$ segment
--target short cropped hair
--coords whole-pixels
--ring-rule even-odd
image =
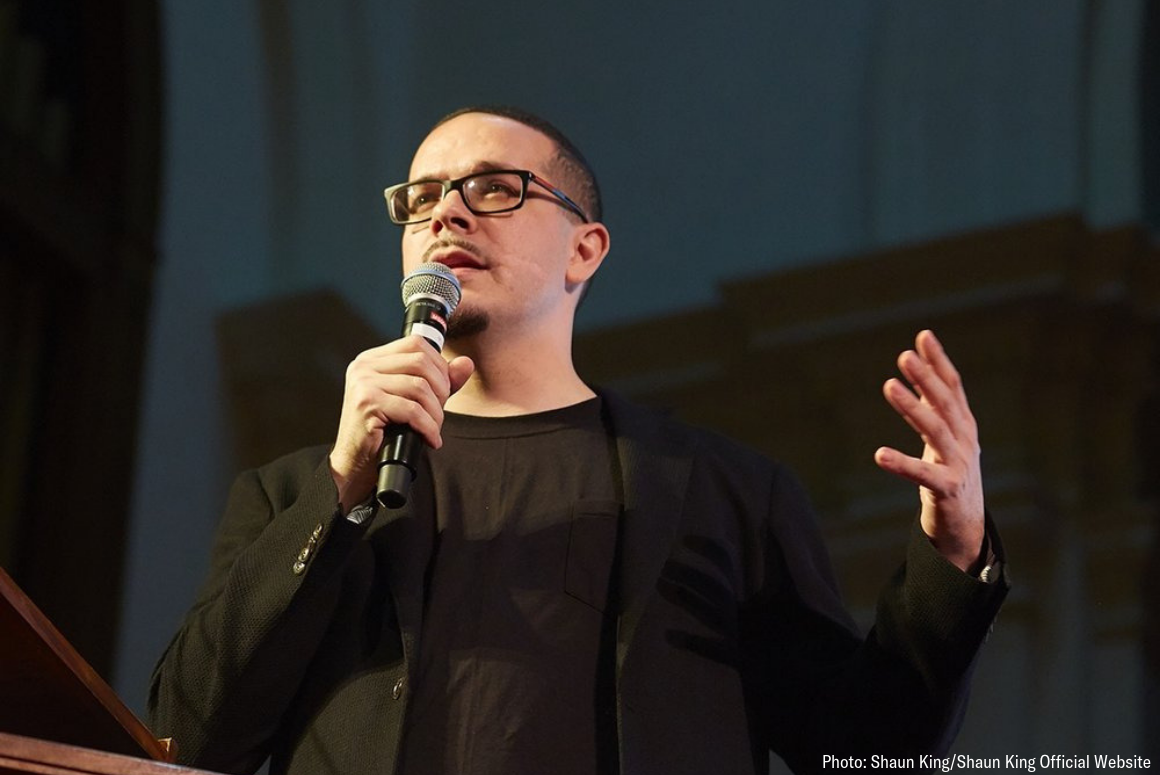
[[[556,146],[556,154],[552,161],[553,167],[561,172],[563,180],[554,182],[579,204],[592,222],[602,221],[602,201],[596,177],[590,165],[577,147],[563,132],[543,118],[523,109],[504,105],[479,105],[461,108],[444,116],[433,126],[432,130],[461,115],[472,113],[482,113],[510,119],[536,130],[553,141]]]

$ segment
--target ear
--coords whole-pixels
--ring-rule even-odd
[[[610,248],[610,236],[606,227],[601,222],[584,224],[576,229],[572,253],[566,273],[566,281],[570,287],[575,287],[589,280],[596,272]]]

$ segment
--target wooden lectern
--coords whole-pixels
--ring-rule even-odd
[[[0,775],[11,773],[101,773],[128,773],[132,775],[197,772],[165,763],[173,760],[169,744],[157,740],[4,571],[0,567]]]
[[[40,739],[0,733],[0,775],[122,775],[213,775],[209,773],[162,762],[58,743]]]

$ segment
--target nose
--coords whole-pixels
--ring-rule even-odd
[[[457,233],[469,233],[474,230],[476,223],[476,216],[468,209],[461,193],[455,190],[450,190],[433,208],[430,223],[431,230],[437,234],[448,228]]]

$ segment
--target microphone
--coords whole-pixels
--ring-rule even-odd
[[[461,299],[461,288],[458,280],[450,269],[440,263],[425,263],[405,277],[401,285],[405,316],[401,336],[420,334],[439,352],[443,349],[448,321]],[[384,442],[380,451],[376,497],[382,506],[389,509],[398,509],[406,504],[411,483],[415,476],[415,464],[421,452],[422,437],[406,425],[391,423],[384,430]]]

